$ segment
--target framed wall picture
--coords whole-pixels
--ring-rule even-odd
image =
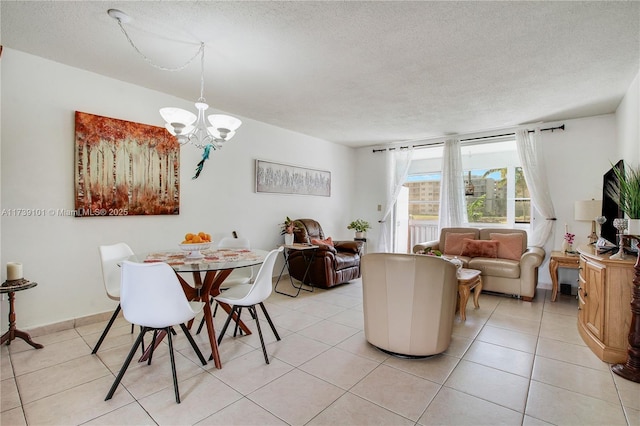
[[[322,196],[331,197],[331,172],[320,170],[285,164],[261,160],[256,160],[256,192],[269,193],[289,194]]]
[[[180,151],[178,141],[164,128],[75,111],[75,216],[176,215],[179,214],[179,177]]]

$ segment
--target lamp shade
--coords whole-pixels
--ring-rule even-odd
[[[601,200],[586,200],[582,201],[576,201],[574,205],[574,219],[577,221],[595,221],[598,216],[601,216],[602,202]]]
[[[242,123],[242,121],[236,118],[227,115],[219,114],[213,114],[208,116],[208,119],[212,126],[217,129],[226,129],[229,133],[233,132],[239,128]]]
[[[168,123],[181,123],[187,126],[191,125],[195,122],[197,118],[194,114],[189,111],[180,108],[170,107],[166,107],[159,110],[160,114],[164,120]]]

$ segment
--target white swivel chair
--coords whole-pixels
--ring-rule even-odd
[[[203,365],[206,365],[206,361],[191,335],[185,323],[193,319],[203,308],[204,302],[189,302],[173,269],[167,263],[136,263],[128,261],[123,261],[121,266],[122,270],[121,303],[124,317],[132,323],[140,325],[142,329],[127,357],[105,399],[109,401],[117,388],[146,332],[154,330],[153,340],[150,346],[151,350],[147,364],[151,363],[158,330],[164,330],[167,335],[176,402],[180,404],[180,398],[175,363],[171,331],[174,325],[180,325],[187,338]]]
[[[364,327],[365,340],[388,354],[408,358],[417,358],[430,356],[444,352],[450,345],[454,324],[457,296],[458,281],[454,264],[440,257],[397,253],[370,253],[363,256],[361,264],[362,268],[362,280]]]
[[[101,260],[101,267],[104,287],[108,297],[113,300],[120,302],[120,291],[121,271],[118,263],[128,258],[134,254],[130,247],[125,243],[118,243],[111,245],[104,245],[99,247],[99,251]],[[93,350],[91,354],[96,354],[103,341],[120,311],[121,307],[119,303]]]
[[[230,288],[213,299],[231,305],[232,309],[218,338],[218,344],[220,344],[234,313],[237,313],[236,325],[234,333],[234,338],[237,333],[241,312],[243,307],[247,307],[255,321],[260,339],[265,360],[268,365],[269,361],[255,306],[259,304],[278,342],[280,337],[265,307],[263,302],[271,295],[273,287],[272,283],[273,271],[276,259],[279,253],[283,251],[282,246],[268,253],[259,271],[253,284],[241,284]]]

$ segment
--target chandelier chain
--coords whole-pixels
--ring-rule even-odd
[[[150,65],[158,70],[175,72],[176,71],[180,71],[184,69],[194,61],[198,56],[198,55],[202,55],[202,66],[204,66],[204,42],[200,42],[200,47],[196,53],[182,65],[173,68],[161,66],[156,64],[149,58],[143,53],[138,48],[130,37],[123,25],[121,19],[115,18],[121,30],[125,36],[129,43],[140,56]],[[203,81],[201,85],[203,92]]]
[[[201,72],[200,97],[199,101],[204,102],[206,102],[204,98],[204,55],[205,53],[204,48],[204,44],[202,41],[200,50],[201,52]]]

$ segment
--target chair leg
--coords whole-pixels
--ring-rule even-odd
[[[218,345],[220,344],[223,337],[226,331],[235,311],[236,311],[236,306],[232,306],[232,308],[218,337]]]
[[[241,316],[242,308],[240,305],[237,310],[237,314],[236,323],[234,328],[234,332],[233,337],[236,337],[239,328],[239,324],[241,320]]]
[[[156,347],[157,334],[158,330],[156,329],[154,329],[153,337],[152,339],[151,348],[148,359],[148,365],[150,365],[152,360],[153,354]],[[170,334],[168,331],[167,334]]]
[[[176,401],[178,404],[181,402],[179,392],[175,362],[174,353],[173,349],[172,336],[170,332],[170,326],[165,329],[167,331],[167,335],[169,348],[170,357],[174,390]]]
[[[121,305],[119,304],[118,304],[108,323],[99,339],[94,348],[92,351],[92,354],[96,354],[103,341],[119,313],[121,309]],[[132,333],[133,331],[133,324],[132,326]]]
[[[257,315],[257,312],[255,308],[255,305],[248,307],[249,310],[255,318],[256,325],[258,330],[259,337],[260,339],[264,357],[267,364],[269,364],[268,354],[267,353],[261,329]]]
[[[105,401],[111,399],[115,391],[122,379],[137,349],[137,346],[141,344],[143,336],[147,330],[147,327],[143,327],[139,335],[131,349],[123,365],[120,370],[105,399]]]
[[[144,342],[144,335],[141,342],[141,352],[144,356],[145,349]],[[140,326],[141,331],[143,330],[143,326]],[[133,328],[133,323],[132,325],[132,330]]]
[[[259,304],[271,328],[277,340],[280,341],[281,339],[269,315],[262,301]]]
[[[202,363],[202,365],[206,365],[207,363],[198,347],[193,339],[193,338],[191,334],[185,324],[180,324],[180,326],[185,334],[191,345]]]

